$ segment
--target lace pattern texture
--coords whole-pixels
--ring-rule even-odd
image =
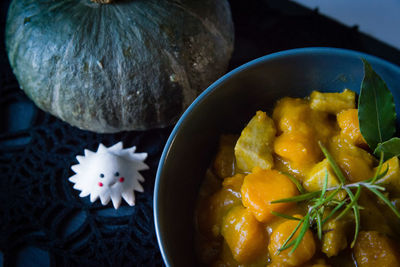
[[[0,249],[4,266],[26,264],[42,266],[48,265],[65,266],[73,265],[154,266],[162,264],[154,229],[152,205],[154,182],[158,161],[171,128],[140,132],[128,132],[117,134],[97,134],[77,129],[37,109],[19,88],[10,70],[2,73],[1,96],[0,100],[2,125],[0,136]],[[130,207],[124,202],[118,210],[114,210],[111,203],[103,207],[99,201],[91,203],[89,197],[79,198],[79,191],[74,190],[68,179],[73,173],[69,166],[77,163],[75,156],[83,153],[84,149],[96,150],[100,142],[108,146],[123,140],[125,147],[137,145],[137,152],[146,152],[150,155],[146,161],[151,170],[141,172],[145,178],[144,193],[136,193],[136,206]]]

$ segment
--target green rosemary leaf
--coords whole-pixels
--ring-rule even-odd
[[[372,192],[382,200],[395,214],[399,219],[400,217],[400,213],[396,208],[390,201],[387,197],[386,197],[379,191],[377,189],[366,186],[365,187]]]
[[[335,204],[335,200],[332,198],[336,197],[336,196],[343,188],[344,187],[340,186],[337,188],[329,194],[328,195],[324,200],[322,203],[323,204],[327,204],[329,202],[333,202],[331,203]],[[329,189],[328,187],[327,191]]]
[[[335,161],[332,156],[328,151],[322,144],[323,143],[319,142],[318,143],[323,153],[327,159],[329,163],[336,175],[339,179],[342,185],[346,183],[346,179],[339,167]]]
[[[374,177],[358,183],[346,185],[348,187],[355,187],[359,184],[364,184],[377,185],[375,184],[379,182],[380,178],[381,179],[388,173],[389,167],[388,165],[386,168],[386,169],[375,177],[374,175]],[[372,181],[374,181],[374,184],[372,184]]]
[[[322,220],[321,216],[322,217],[320,212],[317,211],[316,218],[317,224],[317,228],[318,236],[319,240],[322,240]]]
[[[289,236],[281,247],[280,249],[279,247],[279,251],[282,251],[294,245],[295,241],[298,237],[290,243],[288,245],[288,243],[293,237],[299,228],[302,224],[304,220],[304,216],[299,222],[295,228]]]
[[[395,122],[396,118],[395,107],[393,97],[386,84],[378,74],[374,71],[369,63],[364,59],[362,59],[364,64],[364,77],[361,86],[358,104],[358,114],[360,129],[361,133],[369,146],[374,151],[378,144],[390,139],[395,132]]]
[[[386,176],[387,172],[388,174],[389,166],[387,166],[385,170],[386,171],[384,171],[379,174],[374,182],[377,183],[379,183],[379,180]]]
[[[280,248],[279,250],[278,248],[278,256],[280,252],[289,248],[293,246],[296,241],[296,239],[293,240]],[[286,242],[290,240],[289,238],[287,241],[286,239]]]
[[[271,211],[271,212],[273,215],[281,217],[287,219],[291,220],[295,220],[299,221],[302,219],[295,217],[294,217],[290,215],[279,213],[280,212]]]
[[[382,164],[383,166],[384,153],[382,150],[380,153],[380,159],[378,167],[373,178],[370,183],[373,184],[375,183],[378,178],[378,177],[381,172]]]
[[[369,184],[368,187],[370,188],[374,188],[374,189],[382,191],[386,191],[386,188],[385,187],[374,184]]]
[[[337,204],[337,206],[323,219],[322,224],[322,225],[326,223],[337,211],[345,205],[346,201],[347,200],[344,200]]]
[[[354,236],[353,240],[351,244],[351,248],[353,247],[357,239],[359,231],[360,225],[360,214],[359,209],[357,204],[351,206],[353,210],[355,218],[355,229]],[[345,189],[350,198],[351,202],[355,201],[355,197],[351,190],[349,188],[345,187],[344,189]]]
[[[275,200],[270,202],[271,204],[280,203],[295,202],[299,202],[311,199],[319,195],[320,193],[320,191],[313,191],[315,192],[311,192],[303,194],[293,197],[281,199]]]
[[[355,218],[355,232],[353,240],[350,247],[353,248],[357,239],[360,227],[360,213],[358,205],[353,205],[353,209]]]
[[[288,173],[284,172],[281,173],[283,174],[289,178],[296,186],[300,193],[303,194],[306,192],[305,190],[300,183],[295,177]]]
[[[337,188],[326,197],[322,203],[323,204],[330,202],[339,192],[341,189],[342,191],[342,186],[340,186]]]
[[[379,152],[384,152],[385,156],[384,159],[387,160],[391,158],[396,156],[399,157],[400,155],[400,138],[396,137],[395,137],[388,140],[386,141],[378,144],[374,152],[374,154],[381,153]]]
[[[327,189],[328,177],[328,173],[327,169],[325,175],[324,180],[323,187],[321,192],[320,199],[324,199],[323,198],[325,194]]]
[[[357,202],[359,198],[361,191],[361,187],[362,186],[358,185],[356,193],[354,197],[351,201],[346,207],[335,219],[335,220],[339,220],[345,215],[346,215],[349,210],[353,208],[354,205],[358,203]]]
[[[328,205],[338,193],[341,189],[342,191],[342,186],[340,186],[337,188],[329,194],[323,198],[321,199],[322,198],[317,199],[315,204],[314,204],[312,208],[317,208],[324,205]],[[327,188],[327,192],[329,189],[330,188]],[[332,204],[334,204],[333,201]]]
[[[342,203],[344,201],[335,200],[335,199],[331,201],[330,200],[330,204],[334,205],[338,205]]]
[[[320,214],[321,214],[321,218],[322,218],[325,211],[325,206],[321,206],[319,210]]]
[[[300,231],[298,237],[297,237],[292,249],[289,253],[290,256],[297,248],[301,242],[303,238],[310,226],[309,223],[310,223],[309,221],[310,217],[310,213],[307,213],[304,218],[302,226]]]

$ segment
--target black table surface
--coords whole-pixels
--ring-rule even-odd
[[[157,167],[164,145],[173,127],[137,132],[124,132],[116,134],[97,134],[77,129],[39,110],[21,91],[9,65],[4,46],[4,27],[9,0],[2,0],[1,5],[0,22],[1,26],[0,33],[0,173],[0,265],[9,266],[21,265],[26,266],[73,266],[78,265],[101,266],[157,266],[163,264],[156,239],[153,220],[153,191]],[[318,10],[311,10],[287,0],[230,0],[235,28],[235,49],[228,69],[232,69],[255,58],[278,51],[295,48],[316,46],[345,48],[368,53],[400,65],[400,51],[360,32],[357,26],[347,27],[320,14]],[[108,146],[123,140],[125,147],[135,145],[138,151],[146,151],[150,155],[146,161],[151,169],[142,173],[145,177],[144,192],[136,194],[137,202],[136,207],[130,207],[126,204],[116,211],[110,205],[103,207],[99,202],[91,203],[88,198],[80,198],[67,179],[73,174],[69,167],[76,163],[75,155],[82,154],[84,148],[95,150],[100,142]]]

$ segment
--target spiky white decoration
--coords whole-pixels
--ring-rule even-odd
[[[87,149],[84,150],[84,156],[77,155],[78,164],[70,167],[76,174],[70,177],[68,180],[75,184],[73,188],[81,191],[79,197],[85,197],[90,195],[90,201],[93,202],[100,198],[102,204],[105,205],[111,200],[115,209],[118,209],[121,203],[121,197],[131,206],[135,206],[135,198],[134,191],[143,192],[143,186],[138,182],[144,182],[144,179],[138,171],[150,169],[143,161],[147,158],[147,153],[135,153],[136,147],[134,146],[123,150],[123,144],[120,142],[108,148],[100,143],[97,152],[93,152]]]

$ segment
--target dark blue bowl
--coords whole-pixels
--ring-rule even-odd
[[[230,72],[215,82],[196,99],[183,115],[176,125],[167,142],[159,164],[154,193],[154,212],[156,232],[159,244],[164,261],[168,266],[196,266],[196,260],[194,242],[194,209],[199,187],[216,150],[219,135],[223,133],[239,133],[255,112],[260,109],[270,112],[276,100],[285,96],[300,97],[308,96],[313,90],[329,92],[341,91],[346,87],[358,93],[363,75],[363,66],[361,58],[367,59],[371,64],[376,72],[385,80],[395,99],[398,115],[400,106],[400,68],[388,62],[373,56],[353,51],[333,48],[305,48],[285,51],[265,56],[241,66]]]

